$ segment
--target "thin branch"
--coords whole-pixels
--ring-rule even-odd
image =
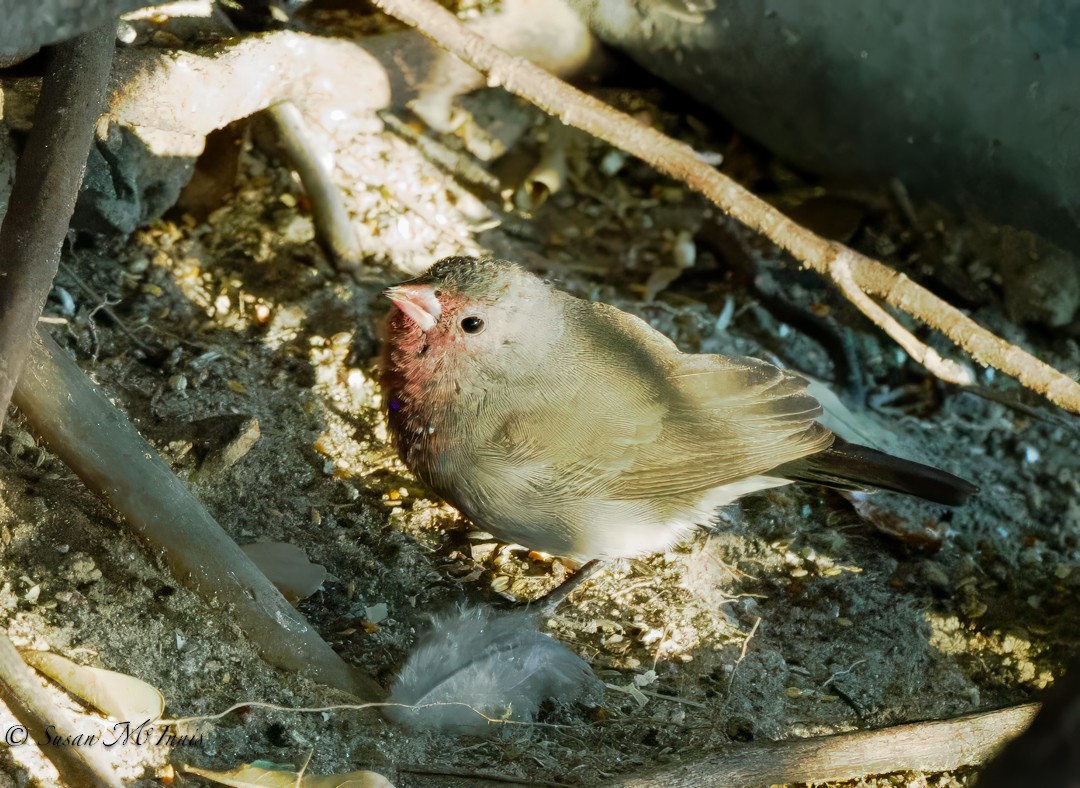
[[[52,48],[35,114],[32,133],[16,167],[16,175],[0,234],[0,418],[2,428],[9,402],[29,350],[36,326],[57,271],[61,248],[73,212],[97,122],[102,114],[115,43],[116,23],[112,19],[108,24]]]
[[[1080,385],[1035,357],[979,326],[962,312],[919,285],[882,264],[833,241],[826,240],[805,229],[726,176],[702,162],[693,149],[575,89],[523,59],[504,53],[432,0],[374,0],[379,8],[415,28],[487,76],[489,85],[499,85],[563,120],[637,157],[707,197],[723,211],[773,241],[805,265],[832,279],[836,261],[850,270],[853,281],[860,291],[882,297],[887,303],[922,320],[968,351],[979,363],[996,367],[1064,408],[1080,414]]]
[[[963,716],[952,720],[912,723],[874,730],[802,739],[735,745],[700,761],[622,777],[605,784],[625,788],[694,788],[705,785],[750,787],[794,783],[814,783],[854,780],[867,776],[904,772],[941,772],[981,763],[989,759],[1001,745],[1023,731],[1034,717],[1040,705],[1032,703],[990,712]]]
[[[0,631],[0,699],[17,719],[21,728],[10,727],[6,733],[6,745],[17,745],[23,743],[22,734],[27,733],[56,768],[65,784],[72,787],[85,786],[119,788],[122,784],[100,748],[57,745],[49,746],[50,738],[62,738],[79,734],[56,706],[35,675],[25,663],[6,634]]]
[[[830,265],[830,274],[843,293],[860,311],[881,328],[905,350],[909,356],[939,378],[947,382],[962,386],[972,385],[975,381],[974,375],[969,368],[952,360],[941,357],[937,352],[920,341],[906,329],[891,315],[856,285],[849,258],[838,256]]]
[[[283,102],[264,110],[275,126],[279,142],[297,173],[310,200],[313,219],[319,239],[337,270],[352,271],[358,269],[364,256],[362,247],[345,204],[341,190],[333,180],[329,168],[324,164],[325,152],[319,150],[300,110],[292,102]]]
[[[727,688],[725,707],[732,697],[732,689],[736,676],[739,665],[743,662],[746,656],[749,644],[755,635],[763,618],[757,617],[750,631],[744,639],[742,645],[739,656],[733,665]]]

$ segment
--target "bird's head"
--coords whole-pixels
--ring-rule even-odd
[[[482,386],[494,381],[514,379],[532,371],[561,329],[554,298],[555,291],[546,282],[508,261],[466,257],[452,257],[441,260],[419,277],[385,291],[395,306],[388,318],[389,364],[399,373],[418,384]]]

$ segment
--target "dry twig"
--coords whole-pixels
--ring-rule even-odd
[[[777,784],[855,780],[866,776],[899,772],[942,772],[985,762],[1004,743],[1019,734],[1030,723],[1039,706],[1031,703],[991,712],[969,715],[950,720],[913,723],[874,730],[803,739],[736,745],[696,762],[623,777],[607,784],[624,788],[696,788],[700,786],[763,786]]]
[[[837,257],[830,266],[830,275],[846,297],[861,311],[898,343],[911,357],[940,379],[957,385],[966,386],[975,384],[975,377],[970,369],[950,359],[943,358],[934,350],[918,340],[891,315],[862,290],[855,281],[850,262],[846,257]]]
[[[898,272],[843,245],[817,236],[704,162],[693,149],[575,89],[527,61],[501,51],[432,0],[374,0],[379,8],[415,28],[487,76],[489,85],[499,85],[564,121],[636,156],[701,193],[728,214],[790,252],[796,259],[826,277],[835,278],[836,270],[848,270],[858,291],[883,298],[887,303],[922,320],[968,351],[979,363],[995,367],[1064,408],[1080,414],[1080,384],[1021,349],[981,327],[957,309]],[[915,350],[922,345],[897,323],[889,328],[894,338],[904,332],[907,345]],[[866,313],[866,302],[857,305],[872,320],[880,324],[880,312]]]
[[[311,202],[312,215],[318,236],[336,269],[351,271],[359,267],[363,258],[363,250],[351,220],[340,189],[333,181],[331,174],[300,110],[292,102],[283,102],[264,110],[275,125],[279,141],[293,167],[296,171]]]
[[[759,616],[755,621],[750,631],[744,639],[741,648],[739,656],[733,665],[727,688],[725,705],[731,700],[732,694],[732,689],[737,673],[738,667],[744,660],[747,654],[749,644],[755,635],[762,620]]]
[[[75,205],[95,129],[102,112],[115,42],[115,21],[59,45],[52,50],[36,110],[32,133],[17,165],[15,181],[0,233],[0,418],[1,428],[11,396],[27,356],[38,320],[56,274],[61,249]]]

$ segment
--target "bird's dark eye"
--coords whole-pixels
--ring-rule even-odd
[[[462,319],[461,324],[462,329],[467,333],[472,334],[478,334],[484,329],[484,322],[481,318],[474,316],[470,316]]]

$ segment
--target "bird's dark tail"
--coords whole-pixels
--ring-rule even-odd
[[[932,502],[950,506],[962,505],[972,494],[978,492],[978,487],[957,476],[936,468],[896,457],[874,449],[845,441],[837,437],[832,445],[823,451],[784,465],[771,471],[769,475],[842,489],[857,489],[876,488],[915,496]]]

